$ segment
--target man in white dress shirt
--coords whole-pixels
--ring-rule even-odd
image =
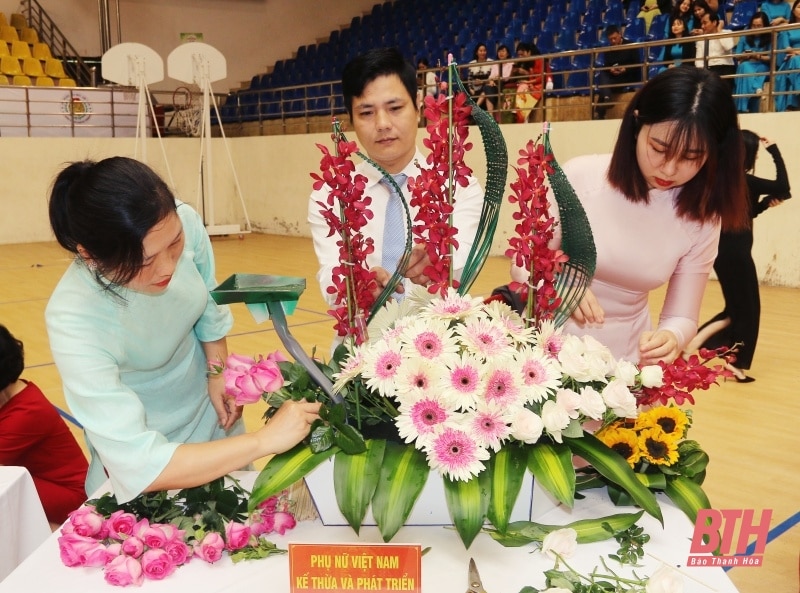
[[[695,65],[699,68],[706,68],[722,77],[729,76],[723,80],[729,84],[732,92],[734,87],[734,78],[729,78],[735,74],[736,68],[732,55],[735,39],[731,37],[705,39],[701,37],[696,43],[696,56]],[[720,27],[720,16],[715,12],[704,14],[701,18],[700,25],[704,35],[719,33],[731,33],[727,30]]]
[[[381,48],[371,50],[353,59],[343,70],[342,85],[345,105],[361,151],[392,175],[403,173],[409,177],[417,177],[421,167],[428,168],[425,158],[416,146],[417,120],[417,85],[416,70],[397,50]],[[362,162],[356,166],[356,172],[368,178],[363,195],[371,197],[373,217],[361,231],[374,239],[374,252],[367,256],[367,265],[377,273],[378,294],[390,279],[393,271],[384,269],[381,264],[386,205],[390,195],[386,186],[380,183],[383,175],[370,163]],[[317,276],[323,296],[330,305],[335,302],[337,296],[326,291],[332,284],[332,269],[339,264],[338,234],[330,236],[330,230],[320,211],[319,201],[325,201],[329,190],[324,187],[311,193],[308,215],[315,250],[320,266]],[[457,187],[454,199],[453,226],[459,230],[456,236],[459,245],[454,255],[454,276],[458,278],[474,241],[483,201],[483,191],[476,179],[470,177],[467,187]],[[430,279],[423,272],[430,262],[422,245],[415,245],[409,262],[403,274],[405,278],[399,292],[409,289],[411,284],[427,285]],[[411,199],[406,180],[400,187],[407,202]],[[412,223],[417,209],[411,208]]]

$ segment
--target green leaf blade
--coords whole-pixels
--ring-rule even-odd
[[[571,508],[573,507],[576,482],[576,477],[572,459],[572,453],[568,446],[564,444],[538,443],[530,448],[527,464],[528,468],[542,487],[550,493],[560,502]]]
[[[431,472],[424,455],[413,447],[397,443],[387,442],[381,472],[372,502],[373,516],[385,542],[390,541],[406,521]]]
[[[366,450],[362,453],[354,455],[341,451],[335,455],[333,480],[336,499],[341,512],[355,532],[358,534],[378,483],[386,444],[385,440],[371,440],[366,442]]]

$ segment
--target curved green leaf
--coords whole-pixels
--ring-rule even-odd
[[[387,441],[379,480],[372,501],[372,513],[385,542],[390,541],[407,519],[430,474],[430,469],[426,461],[425,455],[412,446]]]
[[[711,508],[710,502],[700,485],[688,478],[681,476],[677,476],[668,478],[664,491],[671,501],[689,517],[693,524],[696,522],[698,510]]]
[[[583,437],[577,438],[564,437],[564,441],[574,453],[589,462],[601,475],[623,488],[640,507],[663,524],[663,515],[654,494],[637,479],[633,471],[624,459],[594,436],[586,432]]]
[[[486,514],[490,522],[501,532],[507,528],[511,512],[519,495],[526,470],[527,451],[522,447],[507,445],[492,457],[485,471],[490,478],[490,499]]]
[[[465,547],[469,548],[474,539],[481,530],[489,504],[489,498],[488,493],[490,485],[490,478],[486,470],[468,481],[443,479],[445,496],[448,508],[455,527]]]
[[[366,444],[366,449],[363,453],[352,455],[341,451],[334,457],[334,473],[333,478],[335,495],[340,510],[354,531],[358,534],[376,488],[380,474],[386,444],[386,440],[368,440]]]
[[[624,513],[590,519],[581,520],[565,525],[549,525],[524,521],[514,522],[509,525],[506,533],[487,529],[492,538],[507,547],[519,547],[535,541],[540,543],[549,532],[564,528],[571,528],[576,531],[578,543],[589,543],[603,541],[612,537],[616,533],[627,529],[635,524],[642,517],[644,510],[636,513]]]
[[[560,502],[571,508],[574,503],[574,495],[576,483],[576,477],[572,459],[572,453],[566,444],[536,443],[530,450],[527,463],[528,468],[542,487],[549,492]]]
[[[254,483],[248,503],[248,510],[252,511],[263,501],[287,488],[302,478],[324,461],[330,458],[339,448],[333,447],[318,453],[313,453],[309,446],[301,443],[287,452],[274,456],[266,465],[257,477]]]

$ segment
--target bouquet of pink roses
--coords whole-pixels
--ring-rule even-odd
[[[58,540],[61,561],[68,567],[101,567],[106,581],[116,586],[141,585],[145,579],[160,580],[169,576],[178,568],[195,558],[210,563],[218,562],[226,551],[233,561],[260,558],[285,552],[262,536],[271,533],[283,534],[296,525],[286,492],[263,501],[250,513],[246,513],[248,493],[236,482],[232,487],[224,488],[224,479],[220,478],[205,485],[182,490],[173,495],[165,491],[145,494],[127,503],[119,504],[111,493],[90,501],[70,514]]]

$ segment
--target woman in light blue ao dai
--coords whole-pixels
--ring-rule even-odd
[[[797,110],[800,106],[800,98],[798,94],[800,90],[800,29],[790,29],[780,33],[778,39],[778,48],[779,52],[778,61],[781,65],[775,77],[775,89],[777,94],[775,104],[776,111]],[[791,9],[790,23],[800,23],[800,0],[795,0]]]
[[[734,51],[737,56],[738,65],[737,67],[734,92],[737,109],[740,113],[758,112],[760,97],[769,69],[771,44],[771,37],[769,33],[759,35],[753,34],[741,36]],[[747,30],[752,31],[762,29],[768,26],[769,18],[764,12],[757,12],[751,17]]]

